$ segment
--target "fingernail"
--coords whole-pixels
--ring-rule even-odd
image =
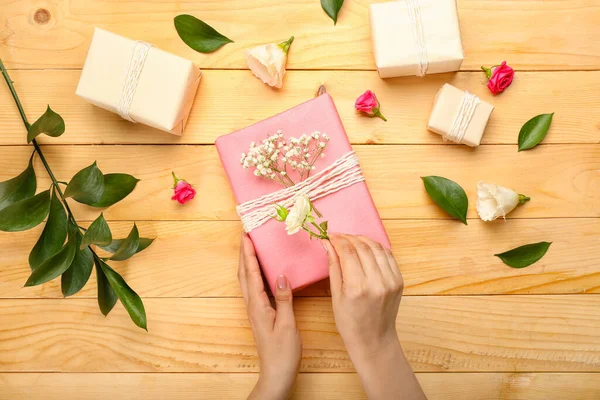
[[[322,245],[322,246],[327,253],[329,251],[327,246],[325,242],[325,240],[320,240],[320,242]]]
[[[247,237],[248,236],[247,232],[243,230],[242,233],[242,237]]]
[[[288,288],[288,283],[287,278],[283,275],[279,275],[276,282],[277,286],[280,290],[287,290]]]

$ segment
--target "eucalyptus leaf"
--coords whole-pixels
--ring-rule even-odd
[[[130,233],[126,239],[122,242],[119,248],[113,255],[110,259],[114,261],[123,261],[128,259],[134,255],[137,251],[139,247],[139,232],[137,227],[134,222],[134,225]]]
[[[337,22],[338,14],[342,7],[344,3],[344,0],[321,0],[321,5],[323,9],[327,14],[334,22],[334,26]]]
[[[104,316],[107,316],[114,307],[118,298],[115,292],[111,286],[104,272],[103,272],[101,264],[104,264],[101,260],[94,256],[94,262],[96,267],[97,283],[97,287],[98,293],[97,298],[100,310]]]
[[[116,239],[112,241],[110,245],[106,246],[98,246],[106,251],[111,253],[115,253],[120,248],[122,244],[125,239]],[[155,239],[143,238],[139,238],[139,244],[137,249],[136,254],[144,250],[152,244]]]
[[[28,167],[20,174],[16,177],[0,183],[0,210],[1,210],[19,201],[34,197],[37,186],[36,177],[33,165],[33,154],[29,161]]]
[[[92,165],[83,169],[77,173],[75,175],[68,184],[65,193],[65,197],[70,197],[79,202],[84,204],[91,205],[100,201],[103,195],[105,189],[104,184],[104,176],[94,161]]]
[[[41,223],[46,217],[50,210],[50,191],[47,190],[32,197],[15,203],[1,210],[0,211],[0,231],[13,232],[24,231],[33,228]]]
[[[111,206],[122,200],[130,194],[135,188],[139,180],[132,176],[127,174],[106,174],[104,177],[104,191],[101,199],[97,202],[90,205],[94,207],[102,208]]]
[[[522,246],[500,254],[495,254],[495,256],[500,258],[505,264],[513,268],[523,268],[531,265],[540,260],[547,252],[552,242],[540,242]]]
[[[30,253],[29,258],[29,264],[32,270],[34,270],[60,251],[67,237],[68,222],[65,210],[59,198],[54,193],[51,200],[50,210],[47,222],[40,237]]]
[[[429,176],[427,177],[422,177],[426,191],[438,206],[450,215],[457,218],[466,225],[468,224],[466,218],[468,207],[468,198],[463,188],[456,183],[446,178],[435,176]]]
[[[233,43],[233,41],[218,32],[209,25],[193,16],[184,14],[174,18],[174,24],[178,34],[183,41],[191,48],[202,53],[210,53],[229,43]]]
[[[70,267],[73,260],[74,259],[78,241],[77,236],[74,232],[69,232],[69,239],[65,246],[56,254],[47,260],[34,270],[25,284],[26,287],[39,285],[54,279],[62,274]]]
[[[97,265],[99,264],[110,285],[129,314],[134,323],[141,328],[147,330],[147,322],[145,310],[143,303],[141,299],[136,292],[132,290],[121,276],[108,265],[99,259]]]
[[[101,246],[111,245],[112,239],[112,235],[109,227],[107,223],[102,214],[93,222],[86,231],[79,247],[80,249],[84,249],[90,245],[95,244]]]
[[[29,127],[27,138],[29,144],[34,139],[41,134],[45,134],[52,137],[59,137],[65,132],[65,124],[63,118],[52,110],[48,104],[48,107],[44,114],[35,122]]]
[[[540,143],[545,137],[550,127],[554,113],[549,114],[541,114],[531,119],[524,124],[520,131],[518,141],[518,151],[526,150],[534,147]]]
[[[82,238],[81,234],[79,234],[78,239],[77,246],[74,258],[70,266],[61,276],[61,289],[64,296],[67,297],[78,293],[85,285],[89,279],[93,268],[93,252],[87,247],[83,249],[78,249]]]

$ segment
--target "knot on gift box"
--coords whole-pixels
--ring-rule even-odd
[[[151,44],[141,41],[135,41],[132,48],[130,61],[128,67],[123,84],[117,112],[122,118],[135,123],[136,121],[132,119],[129,112],[132,104],[139,81],[140,76],[144,66],[149,50],[153,47]]]
[[[428,57],[423,29],[423,25],[421,17],[419,0],[406,0],[408,11],[409,19],[413,33],[413,37],[415,45],[418,64],[418,70],[415,74],[420,77],[425,76],[429,67]]]
[[[293,205],[297,197],[307,195],[313,201],[324,197],[365,180],[357,157],[353,151],[347,153],[326,168],[312,176],[294,185],[243,203],[237,206],[236,210],[241,219],[245,231],[249,232],[265,223],[276,214],[275,204],[288,208]]]

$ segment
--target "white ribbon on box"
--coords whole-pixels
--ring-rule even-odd
[[[453,121],[451,129],[447,134],[442,137],[445,139],[462,145],[465,134],[474,115],[480,101],[479,97],[474,94],[465,91],[458,109]]]
[[[124,79],[120,98],[117,110],[117,112],[122,118],[134,123],[137,123],[130,115],[130,110],[144,65],[149,51],[153,46],[150,44],[139,40],[134,42],[131,52],[131,56],[128,68]]]
[[[423,25],[421,16],[419,0],[405,0],[408,8],[409,20],[412,28],[415,47],[418,60],[418,68],[416,75],[421,77],[426,75],[429,66],[426,45],[423,29]]]

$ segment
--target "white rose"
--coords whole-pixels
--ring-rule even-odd
[[[297,198],[294,205],[291,209],[285,221],[286,226],[286,230],[288,235],[292,235],[296,233],[301,229],[308,217],[311,213],[311,204],[309,199],[306,195]]]
[[[518,206],[531,199],[510,189],[500,186],[494,184],[490,184],[480,181],[477,185],[478,200],[476,205],[478,214],[483,221],[492,221],[500,217],[504,217]]]
[[[283,78],[286,72],[287,55],[291,44],[294,38],[293,36],[287,41],[279,44],[273,43],[263,45],[247,50],[245,54],[248,67],[249,67],[253,74],[271,87],[281,88],[283,85]]]

